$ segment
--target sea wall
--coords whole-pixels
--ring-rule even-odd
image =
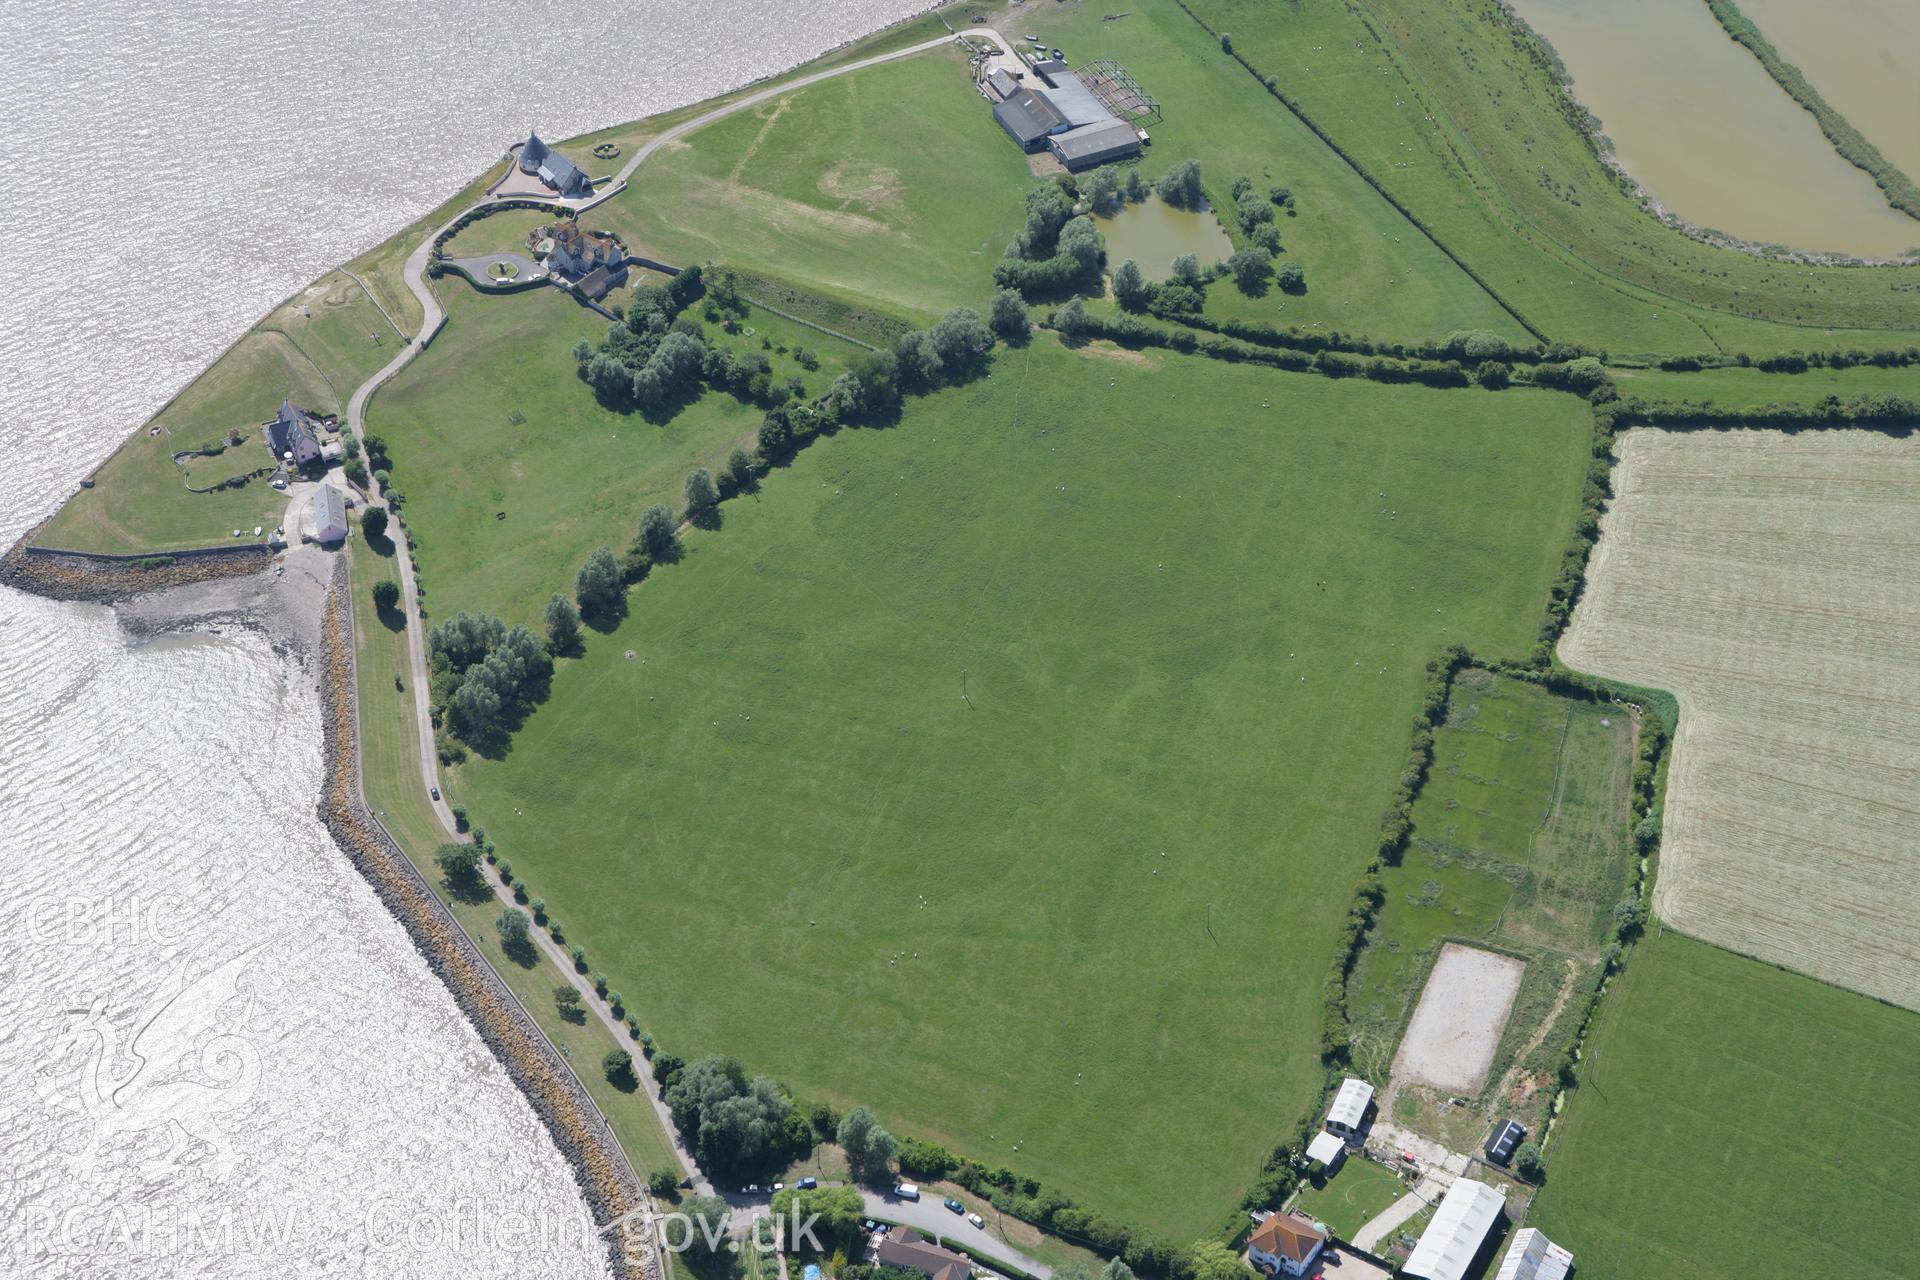
[[[419,872],[364,804],[360,786],[353,624],[348,592],[348,565],[344,556],[335,567],[321,626],[320,667],[326,777],[317,812],[337,842],[407,932],[426,961],[535,1110],[578,1179],[597,1222],[608,1224],[607,1245],[615,1274],[626,1280],[661,1280],[662,1270],[651,1219],[652,1205],[633,1168],[579,1079],[473,944]]]
[[[0,560],[0,583],[55,600],[111,603],[166,588],[257,573],[273,563],[277,553],[260,543],[144,556],[113,556],[33,547],[29,545],[45,522],[24,534]]]

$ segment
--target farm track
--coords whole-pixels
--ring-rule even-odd
[[[1665,921],[1701,938],[1911,1008],[1920,1008],[1920,702],[1920,579],[1912,570],[1920,505],[1920,444],[1868,431],[1668,433],[1637,429],[1621,439],[1614,505],[1604,518],[1584,597],[1560,650],[1574,668],[1674,691],[1684,708],[1674,745],[1655,909]]]

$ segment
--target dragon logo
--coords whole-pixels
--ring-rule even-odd
[[[261,946],[257,946],[188,982],[186,959],[176,962],[128,1027],[123,1028],[100,998],[83,1009],[70,1009],[64,1054],[79,1057],[79,1070],[67,1077],[62,1100],[83,1116],[84,1142],[72,1158],[90,1168],[128,1144],[156,1131],[163,1132],[168,1143],[157,1162],[178,1164],[196,1141],[211,1151],[201,1162],[215,1177],[226,1178],[238,1159],[220,1116],[246,1104],[254,1096],[261,1074],[259,1051],[243,1036],[255,1001],[250,993],[236,1009],[228,1010],[241,994],[238,979]]]

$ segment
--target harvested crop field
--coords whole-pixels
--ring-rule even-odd
[[[1655,908],[1666,921],[1698,937],[1909,1007],[1920,1004],[1920,662],[1920,442],[1864,430],[1672,432],[1639,429],[1619,440],[1614,504],[1603,520],[1583,599],[1561,646],[1561,659],[1580,670],[1673,691],[1683,708],[1671,766]]]
[[[1421,1083],[1462,1095],[1475,1095],[1484,1083],[1526,969],[1524,961],[1511,957],[1451,943],[1441,949],[1392,1066],[1394,1078],[1401,1083]]]

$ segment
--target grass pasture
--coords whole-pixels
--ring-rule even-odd
[[[1640,428],[1618,439],[1613,505],[1603,518],[1585,593],[1561,647],[1562,660],[1579,669],[1673,691],[1683,711],[1672,753],[1655,908],[1666,921],[1693,936],[1913,1008],[1920,1007],[1920,817],[1914,810],[1920,667],[1913,640],[1920,596],[1912,565],[1920,503],[1920,447],[1913,438],[1858,430],[1662,432]]]
[[[1171,3],[1136,7],[1121,21],[1103,22],[1104,10],[1080,5],[1051,5],[1019,19],[1070,53],[1072,62],[1095,58],[1118,59],[1162,104],[1164,118],[1147,126],[1154,140],[1141,166],[1151,178],[1189,156],[1199,159],[1216,207],[1229,209],[1231,181],[1244,173],[1262,193],[1275,184],[1291,187],[1298,216],[1277,218],[1286,251],[1280,262],[1298,262],[1307,273],[1308,293],[1292,297],[1274,289],[1250,298],[1225,281],[1208,289],[1207,312],[1218,317],[1363,333],[1386,340],[1431,340],[1459,328],[1488,328],[1524,345],[1528,335],[1477,285],[1279,103],[1261,91],[1205,31]]]
[[[1619,708],[1561,697],[1525,681],[1471,668],[1458,673],[1444,724],[1436,731],[1433,767],[1414,807],[1414,835],[1400,865],[1382,870],[1388,898],[1350,980],[1348,1000],[1358,1066],[1381,1081],[1438,952],[1448,939],[1481,943],[1527,958],[1527,969],[1480,1101],[1471,1116],[1421,1114],[1415,1123],[1426,1129],[1477,1131],[1485,1111],[1519,1112],[1533,1123],[1546,1098],[1537,1089],[1542,1052],[1557,1053],[1565,1037],[1549,1034],[1556,1015],[1579,1003],[1564,993],[1582,990],[1611,935],[1611,908],[1624,895],[1630,870],[1628,785],[1633,757],[1632,722]],[[1522,1069],[1501,1093],[1502,1072],[1516,1064]]]
[[[399,614],[381,615],[371,601],[371,585],[383,577],[395,577],[390,557],[372,549],[356,529],[350,539],[363,788],[367,802],[543,1030],[565,1053],[643,1179],[654,1168],[678,1169],[672,1147],[644,1094],[618,1089],[607,1081],[601,1066],[605,1053],[616,1046],[628,1050],[640,1062],[639,1046],[623,1036],[618,1040],[591,1016],[577,1022],[560,1018],[552,993],[565,977],[542,956],[530,962],[502,954],[494,924],[502,909],[492,896],[451,894],[431,857],[446,837],[431,809],[417,767],[417,739],[411,690],[396,689],[395,676],[405,682],[408,663],[403,619]]]
[[[1024,221],[1023,196],[1036,180],[972,86],[957,46],[877,66],[796,91],[701,129],[649,159],[628,191],[596,209],[593,217],[624,236],[634,251],[677,265],[720,259],[871,300],[925,321],[956,305],[985,306],[993,266]]]
[[[1669,932],[1639,944],[1590,1033],[1581,1089],[1549,1145],[1549,1177],[1528,1221],[1574,1252],[1580,1273],[1622,1280],[1785,1280],[1819,1273],[1882,1280],[1909,1276],[1920,1244],[1920,1073],[1920,1017]]]
[[[718,471],[733,448],[751,448],[764,410],[712,391],[662,424],[605,409],[575,373],[571,349],[578,339],[598,343],[608,323],[557,290],[539,289],[503,297],[482,296],[461,280],[440,285],[450,319],[435,343],[380,391],[367,410],[368,431],[384,437],[394,458],[393,481],[404,492],[432,612],[479,609],[536,625],[552,591],[570,591],[579,566],[599,544],[622,551],[632,542],[641,512],[657,501],[679,511],[684,477],[697,465]],[[759,351],[762,338],[790,349],[787,355],[767,350],[777,382],[798,374],[813,394],[821,394],[856,347],[754,308],[744,322],[753,334],[726,335],[710,324],[708,342]],[[820,356],[820,369],[806,372],[791,357],[797,345]]]
[[[1724,406],[1747,406],[1773,403],[1814,404],[1831,395],[1847,401],[1859,395],[1894,394],[1920,400],[1920,367],[1880,367],[1863,365],[1844,369],[1812,368],[1797,373],[1769,372],[1749,367],[1731,367],[1686,371],[1616,368],[1611,371],[1622,396],[1703,402]]]
[[[1035,1176],[1090,1204],[1180,1236],[1213,1227],[1314,1091],[1319,990],[1338,924],[1406,746],[1404,738],[1430,655],[1455,638],[1498,652],[1524,651],[1586,463],[1587,415],[1569,396],[1366,386],[1098,347],[1071,353],[1044,339],[998,358],[991,377],[913,405],[900,426],[820,441],[632,595],[630,620],[563,669],[503,761],[461,765],[450,785],[620,988],[658,993],[643,1015],[672,1053],[733,1052],[809,1097],[873,1105],[890,1126]]]
[[[1920,269],[1811,268],[1708,247],[1656,221],[1627,197],[1562,115],[1559,86],[1526,42],[1517,39],[1494,0],[1380,0],[1363,10],[1331,0],[1272,5],[1264,0],[1187,0],[1193,10],[1300,104],[1360,165],[1519,312],[1552,338],[1600,345],[1615,351],[1777,350],[1829,345],[1888,345],[1886,336],[1850,335],[1839,330],[1910,332],[1915,326],[1912,289]],[[1261,90],[1243,71],[1248,93]]]

